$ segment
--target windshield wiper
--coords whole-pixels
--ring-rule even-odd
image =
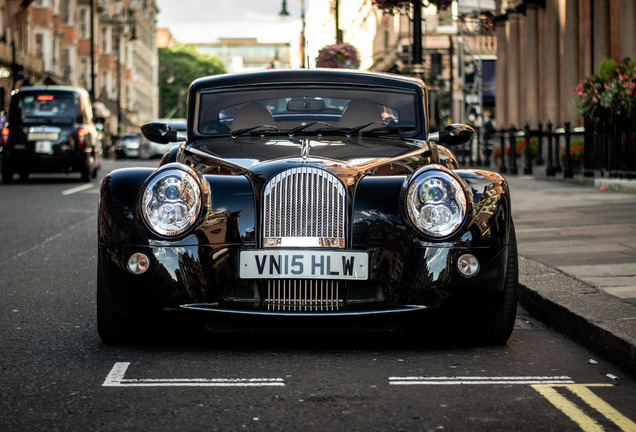
[[[286,132],[290,135],[288,136],[292,136],[295,134],[299,132],[304,131],[309,128],[316,125],[323,125],[327,127],[323,128],[317,129],[310,131],[313,132],[320,133],[328,130],[332,130],[335,128],[330,124],[325,122],[317,121],[318,122],[314,122],[299,126],[288,131]]]
[[[395,125],[385,124],[385,125],[364,131],[361,133],[374,133],[378,132],[387,133],[401,133],[411,131],[416,129],[416,125]]]
[[[361,133],[366,134],[371,133],[371,134],[379,132],[384,133],[400,133],[414,130],[417,127],[414,125],[396,125],[388,124],[380,121],[376,121],[354,127],[346,130],[346,134],[350,136],[357,133]],[[373,125],[377,124],[380,126],[367,130],[363,130],[368,127]]]
[[[257,133],[261,131],[261,129],[279,131],[278,127],[271,125],[258,125],[260,126],[255,126],[241,129],[231,132],[231,134],[232,138],[236,138],[238,136],[243,134],[252,132]]]

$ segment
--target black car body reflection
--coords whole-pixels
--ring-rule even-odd
[[[462,124],[428,136],[427,88],[417,79],[356,71],[306,70],[298,71],[270,71],[196,79],[189,88],[188,127],[185,137],[157,121],[141,127],[150,142],[183,142],[163,156],[159,170],[143,168],[116,170],[105,177],[99,197],[98,328],[103,341],[116,342],[128,340],[160,315],[177,310],[198,317],[209,329],[258,330],[270,327],[288,329],[399,329],[406,325],[426,335],[466,322],[465,333],[478,342],[503,343],[511,334],[516,312],[517,258],[507,182],[499,175],[490,171],[461,169],[448,147],[471,139],[473,130]]]

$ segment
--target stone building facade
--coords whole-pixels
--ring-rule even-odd
[[[523,128],[526,124],[533,128],[549,123],[561,127],[566,121],[574,125],[581,125],[582,119],[574,117],[570,106],[576,85],[586,77],[597,72],[603,59],[611,58],[619,62],[624,58],[636,56],[636,3],[632,0],[499,0],[496,21],[497,49],[497,96],[496,117],[499,128],[507,127]]]
[[[157,117],[158,85],[158,60],[155,36],[155,24],[158,10],[154,0],[0,0],[0,109],[7,109],[11,90],[30,84],[54,84],[80,86],[89,90],[99,115],[108,117],[107,128],[114,134],[137,128],[141,124]]]

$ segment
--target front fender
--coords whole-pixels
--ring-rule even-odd
[[[242,176],[204,175],[201,180],[208,183],[210,194],[209,204],[203,209],[201,217],[195,227],[179,236],[171,238],[161,237],[148,228],[141,217],[139,204],[145,184],[156,170],[147,168],[118,169],[105,176],[102,182],[99,199],[98,226],[98,239],[101,244],[152,246],[180,246],[234,244],[253,244],[256,224],[256,207],[253,188],[249,180]]]
[[[148,236],[144,227],[137,218],[137,207],[143,185],[155,170],[151,168],[129,168],[116,170],[106,175],[102,181],[99,198],[98,213],[98,239],[99,243],[116,244],[147,244]]]
[[[502,246],[509,244],[509,238],[511,222],[511,205],[508,185],[504,177],[497,173],[483,170],[456,170],[454,171],[464,182],[472,198],[472,212],[469,230],[475,238],[481,238],[492,243]]]

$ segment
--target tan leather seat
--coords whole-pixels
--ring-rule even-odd
[[[343,112],[339,124],[340,127],[351,128],[378,121],[382,122],[381,112],[378,106],[369,100],[363,99],[354,99],[348,103]]]
[[[253,102],[246,105],[237,112],[232,123],[231,130],[235,131],[252,127],[266,125],[275,126],[275,122],[270,110],[262,104],[255,102]]]

